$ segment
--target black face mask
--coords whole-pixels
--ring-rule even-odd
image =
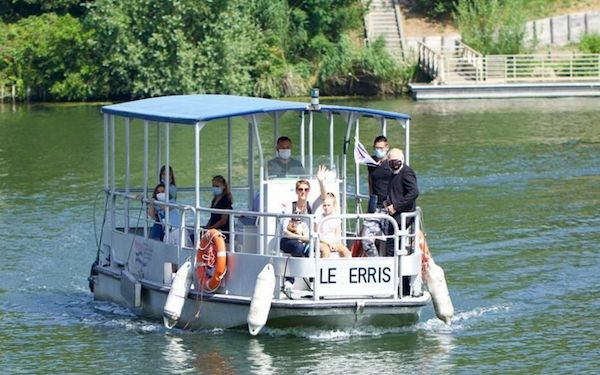
[[[389,164],[391,169],[395,170],[399,170],[402,166],[402,161],[400,160],[389,160]]]

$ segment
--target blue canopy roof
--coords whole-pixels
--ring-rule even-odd
[[[153,121],[190,124],[225,118],[255,114],[268,113],[292,110],[300,111],[309,109],[306,103],[259,98],[227,95],[177,95],[152,98],[139,100],[101,107],[103,113]],[[408,115],[392,112],[363,108],[322,105],[320,111],[345,112],[352,112],[367,116],[371,116],[402,120],[409,119]]]

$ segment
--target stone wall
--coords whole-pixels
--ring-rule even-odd
[[[582,36],[587,33],[600,33],[600,11],[585,12],[548,18],[529,22],[526,25],[528,39],[536,41],[538,45],[556,45],[561,46],[579,42]]]
[[[596,33],[600,34],[600,10],[552,17],[528,22],[526,25],[527,36],[527,40],[532,41],[537,41],[537,46],[550,45],[562,46],[571,43],[575,43],[579,42],[582,36],[587,33]],[[420,41],[426,44],[431,48],[438,51],[450,51],[454,49],[455,41],[461,39],[460,34],[450,34],[452,35],[438,36],[406,37],[407,46],[415,52],[417,49],[417,42]]]

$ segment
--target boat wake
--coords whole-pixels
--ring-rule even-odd
[[[447,325],[435,317],[429,319],[411,326],[391,327],[382,327],[366,326],[343,330],[337,329],[303,328],[273,328],[265,327],[261,333],[262,334],[274,337],[289,336],[294,336],[316,341],[342,341],[354,338],[373,337],[388,335],[407,333],[422,333],[445,334],[456,332],[467,328],[468,324],[476,321],[481,317],[510,310],[510,304],[503,304],[494,306],[477,308],[468,311],[455,313],[451,321],[452,325]]]
[[[438,333],[443,333],[454,332],[465,329],[468,324],[469,323],[481,317],[500,312],[510,310],[510,304],[500,304],[495,306],[475,308],[475,309],[463,312],[456,313],[451,320],[451,325],[447,325],[435,317],[431,318],[426,321],[416,324],[416,329]]]
[[[342,341],[358,337],[374,337],[391,334],[414,331],[414,326],[390,327],[385,327],[364,326],[350,329],[334,329],[312,328],[273,328],[265,327],[261,333],[267,335],[274,337],[287,336],[294,336],[316,341]]]

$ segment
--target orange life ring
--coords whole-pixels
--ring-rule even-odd
[[[196,256],[196,275],[199,282],[203,289],[209,292],[214,292],[219,286],[226,272],[226,248],[223,235],[216,229],[209,229],[202,236]]]

